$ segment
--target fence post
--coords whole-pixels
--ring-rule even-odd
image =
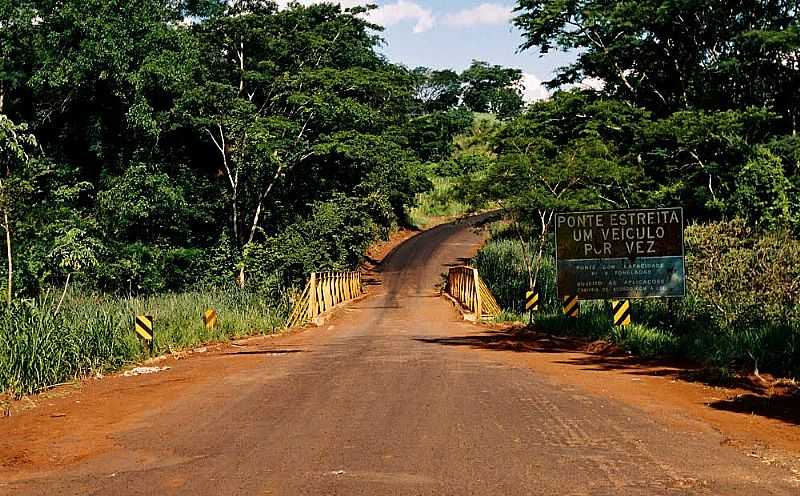
[[[317,288],[316,273],[311,273],[309,285],[309,295],[310,315],[311,319],[315,319],[318,315],[317,292]]]
[[[476,321],[480,321],[482,318],[482,303],[479,284],[479,276],[478,269],[474,268],[472,269],[473,275],[474,288],[475,296],[475,311]]]

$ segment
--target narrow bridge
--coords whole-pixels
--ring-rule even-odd
[[[80,392],[0,424],[0,453],[7,453],[0,464],[0,494],[195,495],[326,495],[572,494],[576,495],[747,494],[798,495],[798,490],[781,467],[767,464],[725,445],[725,439],[710,428],[648,413],[608,396],[590,392],[526,365],[519,353],[492,348],[498,341],[483,327],[464,321],[450,302],[438,295],[443,273],[476,251],[482,237],[466,223],[444,225],[420,234],[398,247],[378,270],[368,297],[340,310],[322,327],[246,343],[171,363],[172,369],[152,376],[111,378],[90,383]],[[12,446],[25,448],[10,458]]]

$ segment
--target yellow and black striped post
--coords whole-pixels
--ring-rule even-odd
[[[526,296],[525,309],[526,312],[531,312],[539,310],[539,302],[540,296],[538,290],[532,290],[526,292]]]
[[[202,317],[203,323],[207,329],[212,330],[216,327],[217,323],[217,313],[215,309],[211,308],[205,310]]]
[[[578,297],[575,295],[566,295],[562,297],[563,302],[563,306],[562,310],[565,316],[572,318],[578,318],[580,314],[580,303]]]
[[[627,326],[631,324],[631,309],[630,300],[612,300],[612,314],[615,327],[616,326]]]
[[[142,339],[149,343],[150,349],[152,350],[154,346],[154,326],[153,324],[154,320],[152,316],[146,315],[139,315],[141,316],[136,316],[134,330]]]
[[[525,307],[525,311],[529,313],[529,320],[530,324],[533,324],[533,316],[535,311],[538,311],[539,307],[539,302],[540,296],[537,288],[526,292]]]

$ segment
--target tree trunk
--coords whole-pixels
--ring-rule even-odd
[[[72,273],[68,272],[63,292],[54,313],[56,315],[58,314],[65,298],[65,296],[67,292],[70,281],[71,274]]]
[[[11,305],[13,292],[13,267],[12,250],[11,239],[10,224],[8,214],[8,208],[6,207],[3,212],[4,216],[4,225],[6,237],[8,281],[7,294],[7,302],[9,306]]]
[[[553,216],[554,211],[552,210],[545,213],[540,212],[541,226],[540,237],[539,237],[537,258],[534,263],[534,270],[533,281],[531,289],[535,289],[536,285],[538,282],[538,276],[541,269],[541,264],[543,257],[543,250],[547,240],[547,235],[549,232],[549,226]]]

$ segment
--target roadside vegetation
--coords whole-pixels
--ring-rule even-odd
[[[438,222],[460,217],[472,211],[469,205],[458,200],[455,191],[456,182],[454,178],[448,177],[441,177],[433,175],[430,178],[432,189],[423,193],[418,193],[413,207],[409,208],[409,220],[412,226],[422,229],[428,228]]]
[[[284,325],[285,305],[237,288],[224,289],[140,297],[120,298],[114,296],[78,294],[68,295],[57,314],[53,310],[57,303],[57,295],[49,294],[34,300],[15,301],[10,310],[0,315],[0,384],[17,394],[33,393],[87,374],[103,373],[162,353],[235,338],[273,332]],[[155,343],[152,351],[132,333],[135,314],[153,316],[155,325]],[[220,324],[213,330],[206,329],[201,319],[202,311],[213,306],[217,310]]]
[[[493,226],[491,239],[474,258],[473,263],[505,311],[497,320],[531,323],[534,330],[560,335],[578,336],[593,340],[604,340],[644,358],[687,358],[713,369],[723,377],[744,370],[796,377],[800,374],[800,306],[787,295],[798,276],[800,241],[769,235],[752,242],[741,220],[707,225],[694,225],[687,228],[688,297],[670,302],[655,299],[632,301],[633,324],[624,328],[612,326],[608,302],[597,301],[583,302],[579,319],[566,319],[555,295],[555,264],[552,240],[544,257],[539,282],[542,293],[542,305],[532,316],[524,312],[524,295],[528,287],[528,271],[519,236],[530,239],[530,229],[521,232],[505,223]],[[709,270],[708,264],[717,264],[718,270]]]
[[[545,304],[534,320],[535,329],[610,340],[641,356],[682,356],[728,372],[764,372],[797,377],[800,373],[800,270],[800,139],[796,136],[800,109],[800,67],[795,62],[800,41],[796,7],[757,1],[734,4],[719,2],[573,2],[520,0],[513,23],[524,33],[523,49],[547,51],[558,49],[577,50],[582,55],[547,84],[555,90],[550,99],[533,104],[518,116],[503,122],[487,138],[488,159],[481,168],[461,176],[459,190],[475,210],[492,201],[504,210],[510,226],[499,230],[474,261],[512,318],[520,318],[525,291],[534,285],[541,290]],[[585,302],[577,321],[562,317],[553,287],[553,216],[556,211],[682,206],[687,220],[686,238],[688,294],[684,300],[637,300],[633,306],[633,325],[623,330],[611,327],[605,302]]]

